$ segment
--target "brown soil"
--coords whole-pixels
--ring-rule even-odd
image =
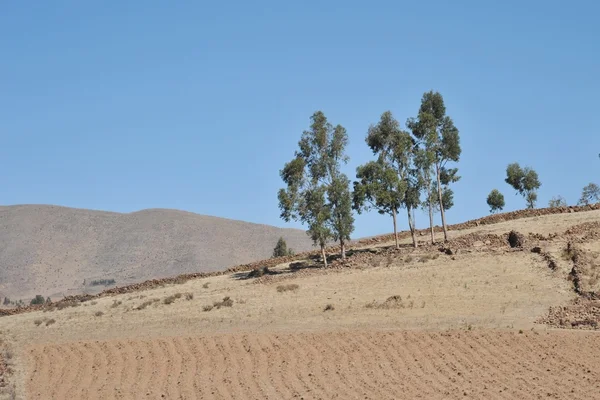
[[[499,332],[383,332],[362,331],[343,333],[245,334],[193,337],[175,337],[152,340],[121,340],[39,345],[27,349],[32,371],[27,387],[30,399],[277,399],[483,399],[533,399],[546,398],[592,399],[600,393],[600,335],[582,335],[575,333]]]

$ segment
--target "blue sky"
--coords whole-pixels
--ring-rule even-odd
[[[455,207],[446,214],[452,223],[487,215],[486,195],[495,187],[505,193],[508,211],[525,206],[504,181],[506,164],[516,161],[536,169],[543,184],[539,192],[539,207],[558,194],[575,204],[584,184],[600,181],[600,129],[597,124],[600,87],[600,5],[593,1],[414,2],[312,1],[231,1],[227,2],[167,1],[87,2],[58,0],[40,3],[3,1],[0,5],[0,204],[38,203],[127,212],[148,208],[169,208],[281,226],[300,226],[280,221],[276,193],[283,184],[277,172],[292,156],[313,111],[322,110],[332,123],[345,125],[350,137],[348,173],[353,179],[356,166],[373,158],[363,139],[370,123],[376,123],[381,113],[390,109],[401,123],[417,112],[422,93],[433,88],[444,95],[448,112],[460,130],[463,153],[459,165],[461,181],[455,185]],[[357,217],[355,237],[391,232],[391,220],[375,212]],[[424,215],[416,216],[419,227],[428,224]],[[406,219],[400,219],[400,228],[406,229]]]

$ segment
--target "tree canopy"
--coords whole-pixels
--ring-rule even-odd
[[[488,204],[490,208],[490,212],[493,213],[500,211],[504,208],[505,204],[505,202],[503,194],[496,189],[493,189],[489,194],[487,198],[487,204]]]
[[[323,262],[327,265],[325,246],[329,239],[340,241],[342,259],[345,258],[345,244],[349,239],[354,227],[354,218],[352,214],[352,200],[349,188],[350,181],[340,170],[340,166],[348,161],[345,151],[348,141],[346,130],[340,125],[333,127],[320,110],[311,115],[311,128],[302,133],[294,159],[286,164],[279,174],[287,187],[279,190],[278,195],[281,218],[286,221],[297,220],[308,226],[307,232],[315,244],[321,247]]]
[[[428,155],[420,159],[426,163],[421,163],[421,175],[425,180],[425,187],[427,191],[426,201],[430,210],[430,220],[431,230],[433,236],[433,219],[431,213],[434,208],[438,208],[441,214],[444,236],[447,241],[447,226],[445,217],[444,196],[447,200],[452,196],[448,184],[458,181],[457,169],[446,170],[447,162],[458,162],[461,154],[459,131],[450,117],[446,115],[446,109],[442,95],[438,92],[429,91],[423,95],[417,117],[408,119],[407,124],[413,135],[418,141],[423,150]],[[430,187],[431,178],[426,176],[435,175],[435,188]],[[437,194],[437,207],[433,200],[432,192]],[[431,168],[429,168],[427,161],[431,161]],[[442,176],[446,174],[445,185]]]
[[[512,163],[507,166],[506,172],[507,176],[505,182],[512,186],[515,190],[525,198],[527,204],[527,208],[534,208],[537,201],[537,191],[541,185],[537,172],[529,167],[522,168],[518,163]]]
[[[583,205],[587,205],[596,203],[600,202],[600,187],[594,183],[590,183],[583,188],[581,197],[578,204]]]

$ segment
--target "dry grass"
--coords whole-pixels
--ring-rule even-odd
[[[285,285],[281,285],[277,286],[277,291],[281,293],[281,292],[294,291],[298,290],[299,286],[298,284],[289,284]]]

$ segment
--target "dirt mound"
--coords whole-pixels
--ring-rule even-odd
[[[352,332],[339,333],[249,334],[162,338],[153,340],[120,340],[38,345],[28,349],[29,373],[27,380],[27,399],[61,399],[149,398],[282,399],[300,398],[309,399],[462,399],[466,398],[521,399],[555,398],[584,399],[596,398],[600,388],[600,336],[591,334],[583,335],[572,332],[539,333],[530,331],[521,334],[514,332]],[[585,349],[586,357],[581,357],[581,349]]]

